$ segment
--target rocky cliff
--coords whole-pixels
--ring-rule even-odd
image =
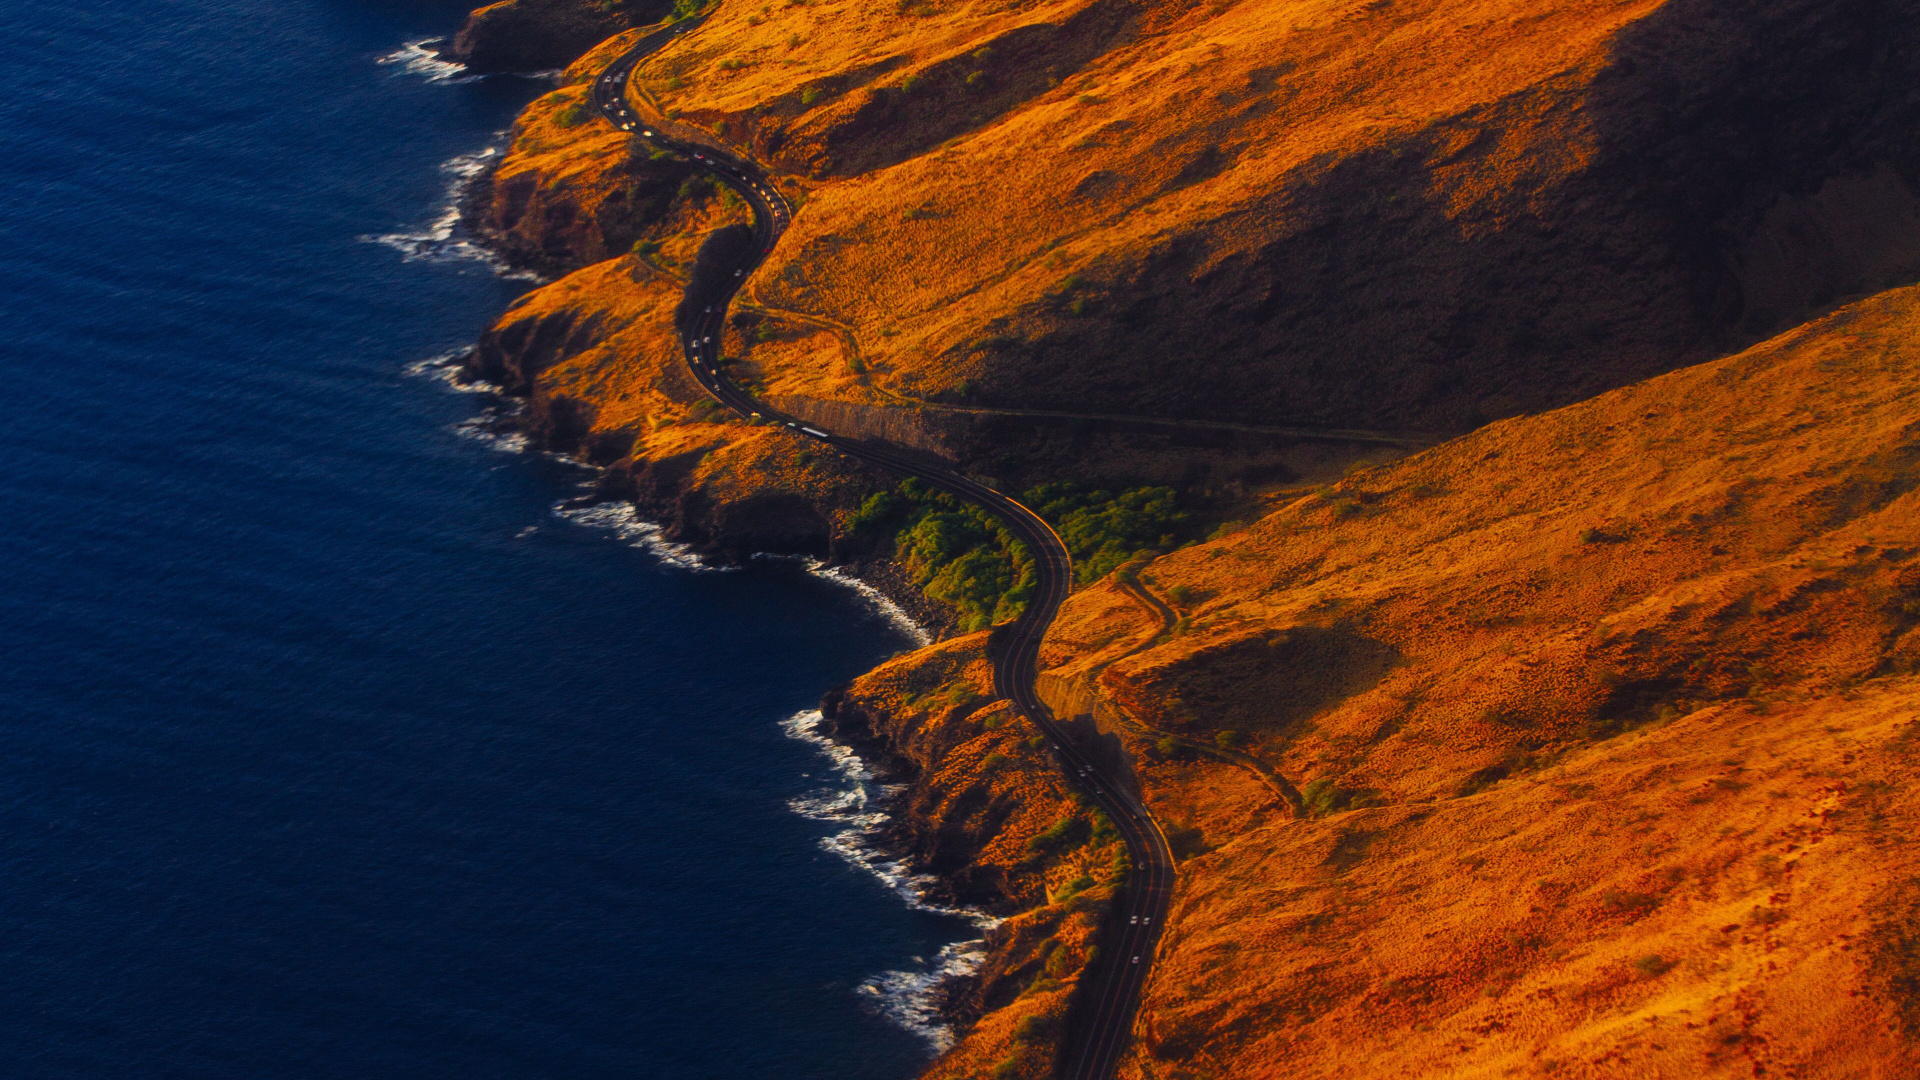
[[[474,10],[444,51],[445,58],[462,64],[475,73],[548,71],[565,67],[609,37],[625,29],[654,22],[673,6],[661,0],[501,0]]]

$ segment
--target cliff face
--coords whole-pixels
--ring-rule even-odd
[[[766,551],[850,561],[869,554],[849,544],[842,522],[879,481],[835,455],[817,455],[807,441],[776,427],[747,424],[719,411],[686,373],[672,319],[703,240],[714,231],[749,220],[744,206],[676,160],[653,157],[585,112],[583,83],[631,40],[626,33],[604,42],[564,73],[561,88],[531,104],[519,118],[502,164],[476,187],[468,207],[468,221],[516,263],[565,276],[520,298],[484,333],[467,365],[472,373],[528,401],[527,432],[538,444],[604,467],[603,495],[631,499],[673,539],[726,562]],[[916,609],[937,627],[948,616],[935,604]],[[751,365],[735,369],[741,378],[754,378]]]
[[[661,0],[503,0],[474,10],[445,51],[446,57],[477,73],[545,71],[564,67],[612,35],[635,26],[649,24],[664,15],[673,5]]]
[[[602,481],[604,495],[631,499],[672,538],[727,561],[765,552],[844,558],[861,555],[835,547],[843,532],[835,522],[852,511],[876,481],[837,456],[816,454],[805,439],[776,426],[747,424],[718,412],[686,372],[671,320],[683,283],[636,255],[594,265],[524,297],[484,335],[467,365],[472,373],[528,400],[528,431],[539,444],[608,467]]]
[[[1059,1035],[1070,1021],[1071,996],[1098,943],[1099,920],[1125,867],[1125,847],[1107,822],[1068,791],[1050,754],[1004,701],[991,701],[991,667],[986,658],[987,634],[975,634],[933,647],[886,665],[828,697],[822,708],[837,737],[855,743],[907,782],[907,793],[896,808],[895,841],[926,869],[941,876],[955,902],[978,905],[1005,917],[989,936],[990,958],[978,974],[952,991],[950,1015],[970,1028],[965,1049],[936,1063],[929,1076],[967,1077],[984,1066],[1007,1078],[1051,1076]]]
[[[1914,1009],[1920,857],[1910,842],[1920,809],[1920,351],[1911,339],[1920,288],[1865,300],[1745,353],[1666,375],[1553,413],[1507,422],[1321,490],[1282,498],[1255,524],[1074,595],[1046,646],[1044,683],[1062,715],[1089,714],[1134,762],[1147,798],[1188,856],[1127,1076],[1894,1076],[1920,1069]],[[956,1076],[1001,1052],[988,1033],[955,1051]]]
[[[630,45],[636,33],[620,33],[599,44],[562,75],[560,88],[530,104],[516,120],[507,155],[468,193],[467,222],[516,265],[551,274],[564,273],[628,253],[638,243],[674,244],[662,263],[678,270],[705,228],[742,217],[690,164],[668,155],[654,156],[632,137],[601,122],[591,110],[588,82],[603,65]]]

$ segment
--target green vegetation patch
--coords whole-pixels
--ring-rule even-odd
[[[1031,838],[1027,846],[1031,851],[1057,852],[1080,846],[1092,835],[1093,828],[1084,818],[1073,816],[1061,820],[1047,830]]]
[[[1370,789],[1341,787],[1332,777],[1322,776],[1308,783],[1301,791],[1302,802],[1309,813],[1315,816],[1382,805],[1375,792]]]
[[[964,628],[975,631],[1018,616],[1036,585],[1032,554],[995,517],[917,479],[908,479],[892,492],[876,492],[865,501],[850,523],[856,532],[884,532],[892,534],[894,557],[904,565],[914,581],[928,596],[959,608]]]
[[[1143,487],[1117,493],[1100,490],[1088,490],[1068,482],[1043,485],[1028,492],[1023,501],[1054,526],[1075,560],[1077,580],[1081,583],[1095,582],[1137,556],[1174,547],[1190,519],[1179,507],[1176,491],[1169,487]]]
[[[906,566],[916,584],[929,596],[959,608],[964,629],[977,630],[1018,617],[1037,584],[1031,553],[1000,521],[983,510],[912,478],[892,490],[872,494],[849,522],[854,531],[890,537],[893,556]],[[1089,584],[1128,562],[1174,547],[1189,521],[1172,488],[1146,487],[1118,492],[1084,488],[1071,482],[1038,486],[1024,494],[1024,502],[1056,528],[1075,562],[1077,581]]]

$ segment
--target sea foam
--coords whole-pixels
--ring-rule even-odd
[[[394,51],[378,58],[376,63],[397,67],[396,75],[404,74],[421,77],[430,82],[464,83],[478,80],[481,76],[469,73],[465,66],[442,58],[433,46],[445,39],[430,38],[407,43]]]
[[[902,608],[883,592],[842,568],[830,567],[816,561],[810,563],[808,568],[811,573],[852,590],[889,622],[908,636],[916,646],[923,647],[932,643],[933,639],[928,630],[917,622]]]
[[[488,381],[472,378],[465,369],[465,362],[472,353],[471,348],[458,348],[409,364],[402,370],[406,376],[431,378],[441,382],[457,393],[503,395],[503,388]]]
[[[624,502],[602,502],[582,506],[571,500],[556,504],[554,513],[578,525],[607,532],[627,543],[648,552],[665,565],[690,571],[713,572],[735,569],[713,565],[701,559],[691,547],[666,540],[661,525],[643,519],[632,504]]]
[[[838,828],[820,841],[822,847],[883,882],[912,909],[961,918],[985,932],[999,923],[997,919],[977,909],[943,905],[930,898],[938,879],[915,871],[903,860],[888,854],[881,845],[882,830],[891,817],[886,805],[901,794],[903,786],[881,783],[855,751],[825,735],[823,715],[817,709],[800,712],[780,724],[786,735],[813,746],[829,763],[838,781],[792,799],[788,806],[800,815]],[[910,967],[875,974],[860,984],[859,991],[875,1011],[924,1039],[937,1054],[953,1043],[953,1033],[940,1014],[941,990],[950,980],[974,973],[986,957],[984,936],[951,943],[933,957],[915,957]]]
[[[433,219],[425,228],[414,231],[364,235],[358,238],[363,242],[380,244],[398,250],[407,261],[448,262],[475,262],[484,265],[502,277],[540,282],[545,280],[531,271],[513,269],[495,252],[468,235],[462,224],[462,207],[473,184],[503,152],[501,144],[497,143],[485,148],[456,156],[441,165],[440,170],[448,179],[444,200]],[[503,139],[506,133],[501,131],[496,137]]]

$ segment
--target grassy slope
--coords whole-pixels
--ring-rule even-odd
[[[1880,296],[1741,355],[1673,373],[1554,413],[1504,422],[1316,494],[1295,493],[1247,530],[1157,561],[1142,578],[1181,621],[1163,638],[1158,613],[1111,580],[1078,593],[1048,644],[1057,695],[1127,727],[1151,798],[1184,837],[1183,896],[1143,1019],[1138,1076],[1637,1075],[1903,1075],[1913,1071],[1916,867],[1908,849],[1920,572],[1915,572],[1916,356],[1905,333],[1920,302],[1910,290]],[[1036,340],[1127,293],[1130,268],[1175,262],[1198,312],[1232,253],[1325,229],[1315,193],[1342,193],[1335,165],[1415,144],[1399,195],[1466,246],[1509,234],[1605,146],[1578,109],[1623,31],[1683,5],[1595,3],[1522,13],[1479,3],[1411,9],[1262,4],[1147,12],[1114,37],[1091,5],[965,8],[921,18],[852,3],[725,8],[652,87],[665,104],[821,175],[758,298],[828,318],[757,347],[752,374],[789,393],[886,403],[890,394],[1027,392],[1061,369],[1092,395],[1197,383],[1202,355],[1149,367],[1093,349],[1103,371],[1022,366],[952,346],[1000,333]],[[706,210],[674,207],[655,274],[628,257],[592,266],[536,293],[499,324],[583,444],[648,476],[694,476],[710,505],[776,491],[850,508],[866,483],[765,429],[696,422],[665,321]],[[931,821],[956,820],[990,892],[1035,907],[1008,930],[980,1003],[991,1011],[935,1075],[1040,1074],[1044,1040],[1015,1037],[1025,1016],[1052,1014],[1088,942],[1084,914],[1041,901],[1085,855],[1033,861],[1026,843],[1071,810],[1015,724],[918,688],[919,656],[863,679],[853,698],[919,732]],[[629,182],[604,131],[555,125],[568,92],[532,110],[509,164],[589,210]],[[872,112],[872,90],[915,74],[941,108],[1004,87],[943,151],[924,147]],[[964,91],[963,75],[1022,53],[1017,27],[1044,20],[1117,44],[1037,90],[1016,65]],[[1374,323],[1391,329],[1433,320],[1366,265],[1334,264]],[[1483,287],[1443,257],[1409,287],[1453,302]],[[1295,821],[1273,779],[1331,805],[1381,804]],[[1600,380],[1618,381],[1674,355],[1625,352]],[[1624,290],[1589,289],[1620,309],[1643,301],[1657,273]],[[1060,940],[1058,978],[1021,998]],[[1288,369],[1251,365],[1256,376],[1294,393]],[[1412,227],[1370,195],[1384,234]],[[1649,237],[1629,230],[1612,241],[1630,254]],[[1515,311],[1479,313],[1510,330]]]
[[[1721,350],[1714,346],[1817,300],[1715,265],[1757,263],[1739,243],[1784,190],[1803,202],[1829,177],[1912,156],[1904,141],[1878,141],[1882,116],[1907,108],[1871,43],[1910,39],[1915,23],[1839,0],[1795,2],[1761,16],[1712,0],[1591,0],[1542,6],[1471,0],[1419,5],[1281,0],[1216,5],[1059,3],[917,7],[884,0],[721,5],[702,32],[667,50],[642,73],[652,98],[763,157],[818,178],[803,213],[752,290],[771,306],[808,311],[850,328],[871,370],[867,394],[1075,408],[1444,429],[1582,397]],[[1920,231],[1911,185],[1891,174],[1801,223],[1809,237],[1848,229],[1871,202],[1869,239],[1834,240],[1832,266],[1813,267],[1777,235],[1761,238],[1784,261],[1769,272],[1821,289],[1916,268]],[[1754,55],[1778,34],[1806,43],[1761,79]],[[1859,139],[1840,162],[1826,133],[1841,114]],[[1714,112],[1771,117],[1760,156],[1738,118]],[[825,395],[861,395],[843,380],[820,388]]]
[[[1090,692],[1108,715],[1205,742],[1222,728],[1245,733],[1247,752],[1298,786],[1322,777],[1383,805],[1297,820],[1245,770],[1183,750],[1164,758],[1153,735],[1127,734],[1152,802],[1166,819],[1200,826],[1208,852],[1183,864],[1181,895],[1146,1008],[1137,1076],[1748,1076],[1902,1076],[1914,1071],[1920,851],[1913,849],[1920,722],[1920,351],[1911,339],[1920,288],[1876,296],[1761,346],[1537,417],[1515,419],[1286,503],[1244,531],[1158,560],[1142,579],[1161,596],[1184,595],[1179,632],[1114,660],[1144,633],[1108,586],[1076,595],[1049,647],[1049,662],[1085,675],[1089,653],[1110,649]]]

